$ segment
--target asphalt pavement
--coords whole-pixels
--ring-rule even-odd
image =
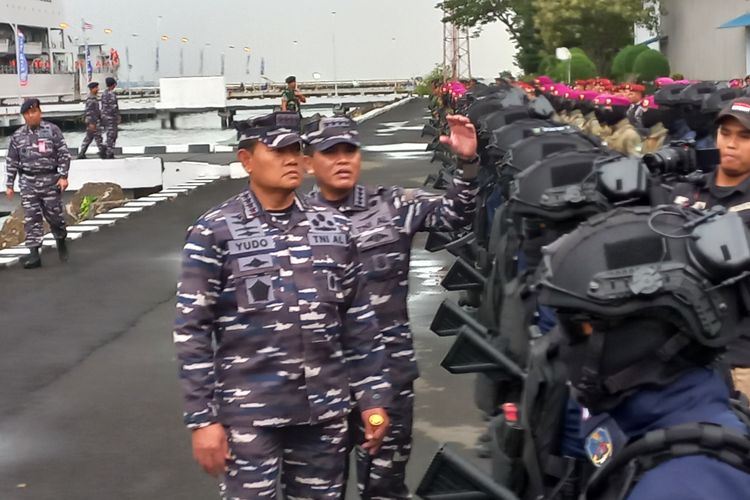
[[[18,266],[0,271],[0,422],[0,500],[69,500],[218,499],[217,484],[192,461],[189,436],[181,421],[182,406],[171,334],[179,254],[187,226],[206,210],[246,188],[245,181],[221,180],[70,244],[71,262],[61,266],[51,251],[45,254],[44,268],[27,272]],[[440,444],[447,441],[462,454],[473,459],[473,445],[484,427],[473,405],[471,376],[451,376],[438,365],[453,341],[439,338],[427,330],[440,301],[449,296],[438,284],[453,260],[449,256],[424,252],[424,235],[415,240],[409,305],[422,374],[416,385],[417,392],[414,453],[409,470],[409,484],[414,489]],[[419,130],[426,114],[424,100],[406,104],[360,126],[365,152],[362,179],[364,183],[416,187],[433,168],[427,155],[419,152]]]

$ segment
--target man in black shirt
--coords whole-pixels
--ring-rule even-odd
[[[681,184],[676,186],[673,192],[674,203],[683,206],[690,206],[700,209],[708,209],[718,204],[740,215],[746,224],[750,225],[750,98],[740,98],[733,101],[719,114],[716,122],[718,126],[717,144],[721,157],[721,162],[716,171],[705,175],[700,182],[693,184]],[[731,367],[735,387],[750,397],[750,332],[743,332],[742,336],[729,348],[727,359]]]

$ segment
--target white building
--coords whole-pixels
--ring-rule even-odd
[[[744,77],[750,73],[750,0],[660,0],[666,11],[661,21],[661,25],[658,33],[650,33],[645,30],[636,29],[636,43],[646,43],[651,47],[662,51],[669,60],[672,73],[683,73],[686,78],[702,80],[725,80]]]

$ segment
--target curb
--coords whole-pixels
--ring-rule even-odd
[[[80,239],[87,235],[97,232],[102,228],[112,226],[134,214],[140,213],[148,208],[154,207],[183,195],[187,195],[197,188],[208,185],[220,179],[220,176],[208,175],[203,175],[196,178],[145,197],[134,199],[127,202],[121,207],[115,208],[105,213],[96,216],[92,219],[83,221],[78,224],[67,227],[68,235],[67,239],[71,241]],[[19,263],[20,259],[28,255],[29,251],[24,245],[0,250],[0,268],[13,266]],[[41,251],[55,247],[55,241],[51,233],[46,233],[43,238]]]

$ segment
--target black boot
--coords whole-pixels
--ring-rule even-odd
[[[79,153],[76,158],[79,160],[83,160],[87,159],[86,155],[83,151],[82,153]]]
[[[61,262],[67,262],[69,256],[65,238],[56,238],[56,244],[59,258]]]
[[[104,150],[100,150],[98,154],[101,160],[102,158],[103,160],[108,158],[107,155],[107,154]]]
[[[33,269],[41,267],[42,263],[39,250],[39,247],[31,247],[29,256],[23,260],[23,267],[26,269]]]

